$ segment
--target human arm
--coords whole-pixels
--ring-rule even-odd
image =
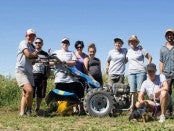
[[[148,59],[148,64],[150,64],[152,60],[152,57],[148,52],[145,57]]]
[[[164,91],[168,92],[169,90],[169,86],[167,82],[167,80],[164,80],[162,83],[162,87],[155,91],[154,94],[154,99],[155,101],[158,97],[159,98],[160,95],[162,91]],[[164,75],[161,76],[166,77]]]
[[[164,67],[164,63],[160,61],[159,67],[160,71],[160,74],[164,73],[163,72]]]
[[[88,70],[88,66],[89,58],[87,56],[84,60],[84,66],[86,70],[86,74],[89,74],[87,75],[92,76]]]
[[[144,102],[144,92],[141,92],[141,90],[138,94],[138,101],[140,104]]]
[[[23,51],[24,55],[28,58],[32,59],[33,57],[33,59],[38,57],[38,51],[34,51],[32,54],[28,49],[29,48],[25,48]]]
[[[108,60],[106,63],[106,74],[108,74],[109,67],[110,63]]]

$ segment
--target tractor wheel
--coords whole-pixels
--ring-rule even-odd
[[[114,98],[111,94],[111,93],[106,90],[101,88],[96,88],[98,89],[94,89],[87,93],[84,99],[84,108],[87,114],[91,116],[95,116],[100,117],[110,116],[112,112],[112,111],[114,108]]]

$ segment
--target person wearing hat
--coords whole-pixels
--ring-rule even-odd
[[[114,41],[115,48],[109,51],[107,58],[106,67],[106,72],[109,76],[109,83],[111,86],[115,83],[119,82],[120,83],[124,83],[124,76],[126,60],[126,56],[127,50],[126,48],[122,48],[122,46],[124,42],[119,38],[115,38]]]
[[[160,73],[165,75],[168,80],[169,87],[170,87],[169,93],[171,96],[172,92],[172,84],[174,87],[174,30],[172,29],[167,29],[165,33],[165,37],[167,41],[165,44],[165,45],[162,46],[160,50]],[[169,103],[168,111],[169,115],[172,115],[173,110],[172,103],[172,96],[170,99],[170,105]]]
[[[168,91],[169,89],[166,77],[162,74],[158,75],[156,75],[156,70],[157,72],[156,65],[153,63],[151,63],[147,65],[147,71],[148,77],[142,84],[140,91],[138,95],[138,103],[137,101],[136,106],[137,108],[141,106],[143,103],[148,102],[148,104],[152,110],[153,112],[155,108],[155,107],[159,105],[161,110],[161,114],[159,118],[159,122],[161,122],[161,123],[165,121],[165,117],[166,109],[168,105],[169,101],[169,95]],[[144,97],[146,94],[148,98],[148,100],[145,100]],[[154,115],[156,115],[155,113]]]
[[[76,61],[77,59],[74,52],[69,50],[70,42],[68,38],[63,38],[61,42],[61,49],[59,50],[54,51],[53,54],[55,54],[57,58],[59,58],[61,62],[54,62],[49,64],[54,65],[55,65],[55,79],[54,81],[56,88],[62,90],[75,93],[80,98],[82,98],[84,94],[83,93],[83,88],[81,84],[82,83],[77,82],[77,79],[73,77],[73,76],[70,72],[69,74],[69,69],[65,66],[63,65],[66,64],[67,66],[74,67],[76,65]]]
[[[21,41],[19,45],[17,54],[16,71],[16,79],[18,84],[22,89],[22,94],[20,111],[20,115],[22,116],[26,114],[29,115],[31,115],[32,102],[33,90],[34,83],[33,72],[33,63],[35,58],[37,58],[38,54],[38,50],[37,52],[34,48],[33,41],[35,40],[36,34],[35,30],[31,29],[28,29],[26,32],[25,40]]]
[[[146,78],[146,67],[144,62],[144,58],[147,58],[148,62],[148,64],[151,63],[152,59],[151,55],[143,48],[140,48],[138,45],[140,42],[137,36],[133,35],[129,38],[128,43],[129,47],[130,45],[130,50],[129,48],[126,56],[128,63],[128,81],[130,88],[130,93],[133,95],[134,103],[135,101],[136,92],[139,92],[140,90],[141,85]]]

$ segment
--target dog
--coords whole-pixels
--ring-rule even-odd
[[[137,108],[135,107],[133,111],[131,113],[129,117],[129,121],[133,119],[135,119],[139,122],[141,122],[145,123],[149,121],[150,121],[151,117],[149,113],[149,106],[148,102],[143,103],[139,108]]]

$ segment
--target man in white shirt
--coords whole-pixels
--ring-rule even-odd
[[[159,75],[156,75],[156,65],[152,63],[151,63],[147,65],[147,72],[148,76],[147,80],[144,81],[141,87],[141,89],[138,96],[138,102],[136,103],[136,107],[140,107],[144,102],[148,102],[148,103],[153,109],[156,105],[158,101],[160,104],[161,109],[161,113],[160,117],[159,122],[162,122],[161,123],[165,121],[165,117],[166,109],[168,105],[169,101],[169,96],[168,91],[169,89],[167,81],[164,75],[163,74]],[[146,93],[149,99],[150,100],[144,100],[144,97]]]

